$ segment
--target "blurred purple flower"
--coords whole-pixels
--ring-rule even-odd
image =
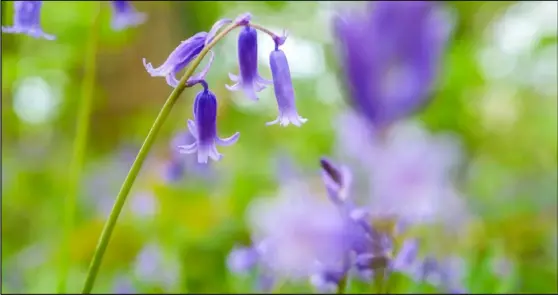
[[[5,33],[25,34],[37,38],[43,38],[49,40],[54,40],[55,36],[43,32],[40,23],[40,18],[42,3],[44,1],[14,1],[14,25],[11,27],[2,27],[2,32]]]
[[[318,272],[310,276],[310,282],[319,292],[326,293],[335,293],[337,290],[339,285],[344,278],[347,274],[347,269],[333,270],[325,269],[324,271]]]
[[[263,262],[261,253],[265,253],[265,248],[269,242],[264,241],[248,247],[243,247],[235,246],[228,255],[227,260],[227,266],[230,271],[238,274],[245,275],[253,271],[257,271],[257,275],[256,290],[262,292],[270,292],[275,284],[275,278],[270,274],[270,270]]]
[[[178,147],[193,144],[195,141],[195,137],[188,131],[182,131],[175,135],[175,136],[171,142],[171,152],[170,159],[164,163],[163,178],[167,183],[173,183],[182,179],[186,175],[190,175],[199,176],[203,178],[211,178],[214,172],[210,164],[204,164],[198,163],[197,158],[192,156],[180,153]]]
[[[132,196],[130,207],[131,211],[137,216],[142,218],[154,216],[157,212],[158,208],[157,207],[158,205],[156,197],[150,192],[145,192],[145,191],[136,194]]]
[[[286,126],[292,124],[296,126],[300,126],[308,120],[298,115],[295,103],[295,94],[290,73],[289,65],[286,57],[283,51],[278,48],[278,44],[277,42],[275,50],[270,53],[270,66],[273,80],[274,90],[278,106],[279,113],[277,119],[266,124],[267,125],[271,125],[279,123],[282,126]]]
[[[176,285],[179,277],[179,267],[177,263],[168,263],[164,258],[162,249],[156,244],[152,243],[147,245],[141,250],[136,259],[134,273],[140,281],[150,284],[159,285],[163,286],[168,289]]]
[[[422,280],[429,283],[450,294],[466,294],[467,292],[462,284],[462,280],[464,272],[464,261],[457,257],[449,257],[442,259],[436,259],[432,257],[425,257],[422,261],[421,273],[420,274]]]
[[[449,35],[451,26],[447,18],[434,2],[420,1],[379,1],[377,2],[368,2],[368,9],[363,13],[352,12],[337,16],[334,21],[334,28],[351,102],[357,111],[361,112],[373,125],[382,128],[411,113],[426,102],[429,97],[437,72],[438,65]]]
[[[111,22],[111,26],[113,30],[117,31],[125,29],[129,27],[134,27],[144,23],[147,17],[144,13],[138,13],[129,1],[115,0],[117,1],[111,1],[111,5],[113,10],[113,13]]]
[[[256,101],[259,99],[255,93],[265,89],[265,85],[271,84],[272,82],[261,77],[258,72],[257,65],[258,50],[257,37],[257,30],[246,25],[239,34],[238,43],[238,57],[240,73],[239,76],[228,74],[231,80],[236,83],[232,86],[226,85],[226,88],[232,91],[237,91],[242,89],[247,97]]]
[[[341,152],[358,162],[354,164],[361,169],[368,187],[364,193],[369,194],[369,199],[365,200],[369,208],[370,214],[377,218],[394,218],[402,223],[429,222],[439,222],[456,225],[463,221],[467,218],[467,211],[463,200],[453,185],[453,177],[461,158],[461,150],[457,141],[454,137],[446,135],[432,135],[419,124],[407,122],[402,122],[396,125],[382,133],[372,131],[359,114],[343,114],[337,126]]]
[[[133,284],[130,279],[127,278],[122,276],[118,276],[114,281],[113,286],[113,290],[114,294],[134,294],[138,292],[134,287]]]
[[[227,265],[230,271],[237,273],[248,273],[251,269],[255,268],[257,264],[259,259],[259,255],[256,249],[252,247],[235,247],[229,254],[227,260]]]
[[[100,213],[103,217],[107,217],[111,210],[114,202],[114,199],[134,160],[137,152],[136,148],[128,147],[121,148],[116,152],[97,162],[92,163],[92,167],[88,167],[88,171],[84,178],[85,183],[84,187],[85,191],[83,195],[86,197],[86,203],[97,210],[88,210],[88,212]]]
[[[418,257],[418,249],[419,245],[416,239],[410,239],[405,241],[396,257],[391,263],[390,268],[393,271],[404,273],[416,281],[425,282],[430,284],[442,290],[451,294],[460,294],[467,293],[462,283],[464,268],[463,260],[457,257],[447,257],[443,259],[437,259],[432,256]]]
[[[197,94],[194,103],[194,121],[188,119],[188,128],[195,139],[194,143],[187,145],[179,146],[181,153],[189,154],[197,152],[199,163],[207,163],[209,158],[219,162],[222,156],[216,149],[216,145],[226,146],[234,144],[238,139],[241,133],[237,132],[228,138],[222,139],[217,135],[217,128],[216,124],[217,114],[217,100],[214,93],[208,90],[207,82],[202,81],[204,89]]]
[[[254,202],[250,209],[250,219],[253,230],[253,239],[258,243],[265,242],[265,247],[261,247],[260,252],[262,262],[275,274],[286,277],[298,279],[310,276],[316,271],[319,263],[320,268],[335,268],[343,262],[347,248],[344,237],[346,236],[344,220],[333,204],[308,195],[296,195],[286,194],[273,199],[261,199]]]

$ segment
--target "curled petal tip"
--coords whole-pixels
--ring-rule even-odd
[[[229,146],[236,143],[238,141],[240,134],[240,132],[236,132],[236,133],[229,137],[224,139],[218,138],[216,140],[219,145],[224,146]]]
[[[186,145],[178,146],[179,150],[179,153],[185,154],[189,154],[194,153],[197,151],[197,142],[195,142],[189,145]]]
[[[240,85],[241,84],[237,83],[231,86],[226,84],[225,86],[229,91],[234,92],[240,90]]]
[[[231,81],[235,82],[235,83],[239,81],[239,76],[235,75],[231,73],[228,74],[228,75]]]

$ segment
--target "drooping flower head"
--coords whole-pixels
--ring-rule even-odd
[[[243,90],[246,96],[252,100],[258,100],[256,93],[264,89],[267,84],[273,83],[261,77],[258,72],[257,65],[258,50],[257,37],[257,31],[253,28],[249,26],[245,26],[239,34],[238,43],[238,56],[240,75],[229,74],[230,79],[236,83],[232,86],[226,85],[227,89],[234,91]]]
[[[116,31],[125,29],[129,27],[134,27],[144,23],[147,17],[144,13],[137,12],[130,2],[130,1],[115,0],[110,2],[113,10],[111,25],[112,29]]]
[[[37,38],[43,38],[49,40],[54,40],[55,36],[43,32],[40,23],[40,18],[42,3],[42,1],[14,1],[14,25],[11,27],[2,27],[2,32],[7,33],[25,34]]]
[[[282,126],[286,126],[292,124],[296,126],[300,126],[308,120],[298,115],[295,103],[295,94],[290,73],[289,65],[286,57],[283,51],[278,48],[280,44],[284,43],[285,38],[279,38],[275,40],[275,50],[270,53],[270,66],[273,80],[274,90],[278,106],[279,113],[277,119],[265,125],[271,125],[279,123]]]
[[[165,77],[168,85],[174,88],[178,86],[179,81],[175,75],[187,66],[198,56],[205,46],[211,42],[218,32],[223,26],[232,22],[232,19],[222,19],[215,23],[209,32],[200,32],[184,41],[171,53],[167,59],[161,66],[154,68],[151,63],[147,63],[145,57],[143,60],[144,65],[148,73],[153,77],[160,76]],[[204,80],[205,76],[208,72],[213,60],[214,56],[212,52],[210,52],[211,56],[210,60],[202,71],[198,74],[191,77],[187,82],[200,80]],[[250,20],[251,16],[249,13],[245,13],[235,19],[235,24],[245,24]]]
[[[219,162],[222,156],[216,149],[216,145],[226,146],[234,144],[238,139],[241,133],[237,132],[228,138],[222,139],[217,135],[217,100],[215,94],[209,90],[206,81],[198,81],[203,85],[204,89],[197,94],[194,103],[194,121],[188,120],[188,129],[195,138],[195,142],[189,145],[179,146],[180,152],[188,154],[197,152],[199,163],[207,163],[209,158]]]
[[[397,120],[410,114],[426,102],[429,97],[437,72],[438,65],[450,31],[450,25],[436,2],[418,1],[377,1],[370,4],[364,14],[352,13],[339,16],[334,20],[334,27],[351,102],[355,109],[363,114],[375,126],[383,128]]]

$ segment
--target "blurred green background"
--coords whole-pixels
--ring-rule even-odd
[[[284,28],[291,34],[284,48],[291,65],[299,113],[310,120],[300,128],[263,125],[276,117],[276,105],[271,88],[263,91],[257,104],[244,100],[239,93],[227,92],[228,72],[237,73],[236,32],[226,37],[216,48],[216,60],[207,79],[219,99],[219,134],[227,136],[238,130],[242,136],[236,145],[219,149],[225,155],[220,163],[212,163],[210,175],[190,172],[178,183],[166,184],[161,178],[162,167],[170,156],[169,142],[176,133],[185,130],[196,88],[186,90],[165,123],[128,199],[107,252],[94,291],[135,290],[139,292],[244,292],[252,290],[250,280],[228,273],[224,260],[234,244],[250,242],[245,220],[245,209],[253,198],[274,193],[278,186],[278,160],[285,155],[302,169],[318,176],[318,157],[333,154],[335,116],[347,107],[329,22],[338,2],[198,2],[140,1],[133,5],[149,16],[146,24],[119,32],[111,31],[109,2],[102,2],[100,38],[96,54],[97,68],[92,115],[75,229],[71,234],[69,292],[79,292],[105,219],[132,161],[157,114],[171,90],[162,78],[151,78],[142,66],[142,57],[158,66],[181,41],[200,31],[207,31],[217,19],[250,11],[255,21],[279,33]],[[466,146],[466,165],[459,184],[479,222],[466,234],[471,292],[557,292],[557,21],[556,2],[458,2],[446,2],[455,24],[434,99],[418,116],[433,132],[454,132]],[[54,292],[57,285],[63,236],[63,212],[82,79],[84,54],[96,2],[44,2],[42,16],[43,30],[58,37],[51,42],[18,35],[2,34],[2,292]],[[267,56],[272,47],[271,40],[260,34],[260,73],[270,78]],[[493,275],[494,257],[505,257],[510,275]],[[12,23],[12,3],[2,1],[2,26]]]

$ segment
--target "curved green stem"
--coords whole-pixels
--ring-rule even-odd
[[[71,262],[70,251],[71,235],[73,230],[76,207],[76,198],[77,198],[86,149],[92,105],[96,71],[96,53],[100,20],[99,22],[100,8],[99,3],[97,3],[92,22],[86,46],[84,64],[84,75],[82,83],[76,127],[75,137],[73,147],[73,153],[70,164],[68,179],[68,189],[64,205],[64,240],[61,249],[61,265],[57,289],[58,293],[66,293],[66,284]]]
[[[171,93],[160,111],[143,143],[117,196],[108,220],[103,229],[91,262],[82,293],[87,295],[91,292],[103,258],[120,213],[135,180],[150,150],[159,131],[181,93],[186,89],[186,82],[193,74],[195,70],[212,47],[225,36],[235,28],[239,26],[235,22],[227,27],[213,38],[211,42],[205,46],[196,59],[194,59],[180,80],[179,84]]]
[[[262,26],[254,23],[249,23],[248,25],[253,28],[260,31],[265,33],[269,35],[272,39],[275,39],[279,37],[279,36]]]

